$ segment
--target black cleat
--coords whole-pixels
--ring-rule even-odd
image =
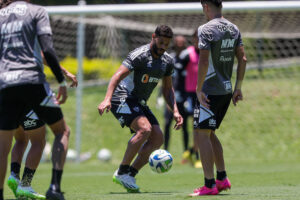
[[[65,200],[63,193],[64,192],[59,191],[51,190],[53,189],[48,189],[48,191],[46,193],[46,199],[49,200]]]

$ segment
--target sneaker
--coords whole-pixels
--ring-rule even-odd
[[[49,188],[47,192],[46,193],[46,199],[49,200],[65,200],[64,195],[64,193],[60,191],[56,191]]]
[[[19,178],[18,178],[15,176],[14,175],[10,175],[7,181],[7,184],[9,187],[13,192],[15,196],[16,197],[17,197],[16,193],[18,186],[20,182]]]
[[[17,188],[16,193],[18,199],[45,199],[47,198],[43,195],[39,194],[33,190],[31,186],[23,186],[19,185]]]
[[[127,192],[132,193],[138,193],[139,191],[139,186],[136,185],[136,181],[135,178],[127,174],[120,175],[118,174],[118,170],[116,170],[113,176],[113,182],[114,182],[123,186],[127,191]]]
[[[188,150],[186,150],[182,155],[182,159],[181,163],[184,164],[189,162],[189,163],[193,164],[193,160],[191,152]]]
[[[225,180],[219,181],[221,180],[216,180],[216,186],[219,192],[224,191],[231,189],[231,184],[228,178],[223,179]]]
[[[194,193],[193,193],[188,196],[195,196],[210,195],[217,195],[219,192],[216,186],[215,186],[211,188],[209,188],[205,186],[201,187],[197,189],[194,190]]]
[[[194,167],[197,168],[202,168],[202,164],[200,160],[196,160],[195,164],[194,162]]]

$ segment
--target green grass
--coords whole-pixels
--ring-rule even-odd
[[[198,187],[202,184],[203,180],[202,170],[192,168],[188,165],[181,165],[176,162],[171,170],[165,174],[154,174],[147,165],[137,177],[137,182],[141,188],[141,194],[127,194],[122,187],[112,182],[112,175],[117,165],[109,163],[102,163],[94,161],[87,164],[79,164],[68,163],[64,171],[62,187],[66,194],[66,199],[77,200],[113,200],[128,200],[134,199],[137,200],[167,200],[172,199],[176,200],[185,199],[191,199],[187,195],[192,192],[194,188]],[[300,163],[296,161],[292,162],[280,162],[276,161],[270,162],[254,162],[229,162],[227,167],[232,184],[232,190],[228,192],[224,192],[217,196],[211,197],[196,197],[192,199],[201,199],[219,200],[223,199],[234,200],[297,200],[300,194],[299,188],[300,170]],[[36,174],[33,184],[34,189],[39,192],[46,192],[50,180],[50,173],[51,168],[50,164],[42,164]],[[14,194],[5,187],[7,198],[12,199]]]
[[[201,197],[201,199],[260,200],[275,199],[294,200],[299,199],[300,173],[300,86],[300,67],[295,67],[291,71],[273,70],[264,70],[264,76],[260,77],[256,71],[249,71],[243,85],[244,101],[240,102],[237,107],[231,105],[220,129],[217,134],[223,145],[228,173],[233,185],[232,191],[213,197]],[[71,200],[78,199],[99,199],[103,200],[110,199],[156,199],[160,200],[167,199],[188,199],[187,194],[203,184],[203,177],[202,170],[196,170],[187,165],[180,165],[182,150],[182,136],[181,131],[172,131],[171,137],[170,151],[174,158],[174,165],[171,171],[164,175],[153,174],[147,165],[139,174],[137,182],[141,188],[142,194],[126,194],[124,189],[112,182],[112,174],[118,166],[125,150],[128,140],[131,136],[127,128],[122,129],[111,113],[106,114],[100,118],[96,107],[104,98],[106,86],[86,88],[84,92],[82,123],[82,151],[88,151],[92,153],[92,159],[82,164],[67,163],[63,177],[63,189],[66,193],[66,198]],[[68,102],[63,107],[64,112],[67,122],[71,128],[70,149],[75,147],[75,110],[76,106],[75,91],[70,90]],[[51,163],[40,165],[33,182],[34,189],[39,192],[45,192],[50,182]],[[102,148],[109,148],[112,152],[112,161],[108,163],[101,163],[96,159],[97,151]],[[163,124],[163,108],[155,108],[156,90],[150,99],[149,104],[162,126]],[[6,198],[13,198],[12,193],[5,187]],[[189,118],[189,130],[192,131],[192,122]],[[53,135],[48,133],[48,139],[53,141]]]

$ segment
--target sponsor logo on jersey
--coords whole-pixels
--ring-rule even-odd
[[[10,72],[5,72],[1,74],[0,75],[0,80],[3,80],[5,82],[13,82],[19,80],[21,77],[21,73],[22,75],[23,71],[8,71]]]
[[[22,16],[26,14],[27,6],[23,4],[20,4],[16,5],[16,6],[3,9],[1,9],[0,14],[2,16],[7,16],[11,14],[12,13],[17,14]]]
[[[144,83],[158,83],[159,81],[159,79],[155,77],[151,77],[147,74],[144,74],[142,77],[141,82]]]
[[[224,32],[229,31],[230,33],[234,33],[235,31],[234,26],[230,24],[225,25],[223,24],[219,25],[218,24],[217,28],[220,32]]]
[[[232,61],[232,57],[227,57],[221,56],[220,59],[221,62],[228,62]]]
[[[24,121],[24,127],[28,128],[33,127],[37,125],[36,120],[32,119],[34,120],[27,119],[29,120]]]
[[[216,120],[211,118],[210,120],[209,118],[209,126],[216,126]]]
[[[221,49],[232,48],[234,47],[235,39],[226,39],[222,40],[222,42]]]

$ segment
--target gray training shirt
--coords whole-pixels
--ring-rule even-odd
[[[216,18],[203,25],[199,27],[198,31],[199,43],[199,50],[210,50],[209,65],[208,70],[202,90],[205,94],[210,95],[223,95],[227,94],[232,93],[232,88],[231,79],[234,61],[236,47],[243,45],[240,32],[237,26],[232,23],[224,18]]]
[[[131,72],[126,78],[122,80],[116,88],[113,95],[112,99],[117,100],[121,98],[136,98],[140,101],[146,102],[150,96],[153,90],[156,86],[161,78],[165,76],[171,76],[173,72],[174,66],[174,61],[172,57],[166,52],[158,59],[153,58],[150,51],[150,44],[147,44],[136,49],[129,53],[128,57],[123,61],[122,65],[128,68]]]
[[[0,10],[0,84],[0,90],[4,88],[20,85],[29,84],[41,84],[45,82],[45,76],[43,73],[43,64],[37,37],[39,35],[48,34],[52,34],[48,15],[46,11],[43,7],[21,1],[17,1],[12,3],[8,6]]]

